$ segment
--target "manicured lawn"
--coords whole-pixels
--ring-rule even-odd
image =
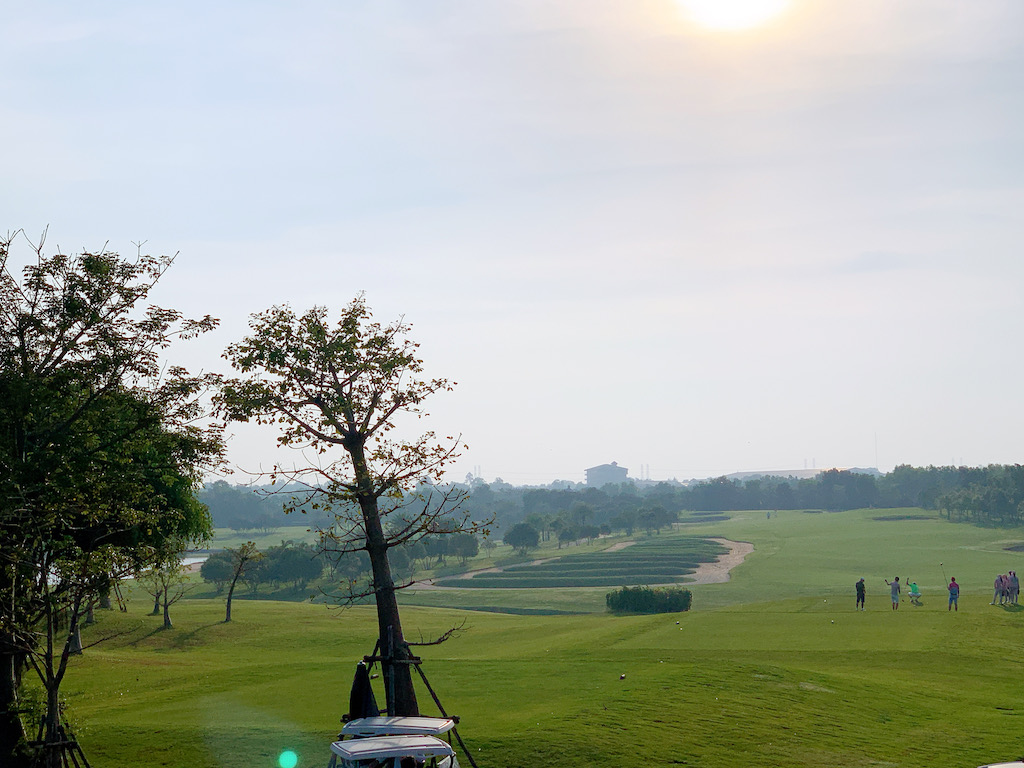
[[[425,670],[449,711],[463,717],[460,729],[482,768],[521,768],[552,765],[853,766],[974,766],[1022,757],[1021,719],[1024,715],[1021,650],[1024,610],[989,606],[991,577],[1021,564],[1024,555],[1002,548],[1024,540],[1024,532],[979,529],[931,519],[880,521],[877,510],[838,514],[744,513],[685,531],[752,541],[756,550],[725,585],[695,585],[693,612],[676,615],[616,617],[601,613],[537,616],[420,607],[431,599],[508,609],[601,610],[605,590],[428,590],[404,597],[403,619],[410,639],[428,639],[465,620],[467,630],[441,646],[421,648]],[[85,641],[123,631],[74,661],[66,683],[70,715],[94,768],[274,766],[281,749],[296,749],[302,766],[323,766],[345,708],[355,662],[373,648],[377,624],[372,606],[341,611],[307,603],[237,601],[232,624],[224,625],[222,599],[185,601],[174,608],[175,629],[164,633],[143,600],[132,602],[129,614],[101,612]],[[891,612],[883,577],[915,577],[924,593],[923,604]],[[947,613],[939,563],[966,585],[959,613]],[[869,580],[868,611],[853,611],[853,582],[862,575]],[[428,694],[420,692],[424,711],[432,712]]]

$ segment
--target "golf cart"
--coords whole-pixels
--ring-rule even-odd
[[[457,759],[451,745],[437,737],[425,735],[397,735],[393,736],[375,736],[334,742],[331,746],[332,753],[328,768],[459,768]]]
[[[455,720],[451,718],[427,717],[422,716],[405,717],[372,716],[350,720],[344,724],[339,738],[363,738],[382,736],[413,735],[439,737],[455,728]]]
[[[425,717],[370,716],[350,720],[344,724],[338,740],[331,745],[331,759],[327,768],[459,768],[458,760],[450,744],[438,737],[453,730],[456,724],[453,718]]]
[[[342,718],[343,726],[337,740],[330,745],[331,756],[327,768],[461,768],[450,740],[453,736],[465,750],[456,728],[458,717],[447,717],[435,698],[443,717],[411,716],[389,716],[380,712],[371,687],[366,661],[358,663],[350,695],[349,710]],[[476,766],[467,749],[470,765]]]

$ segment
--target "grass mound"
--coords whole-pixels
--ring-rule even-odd
[[[438,585],[478,589],[600,587],[674,583],[693,573],[700,563],[712,561],[727,551],[721,544],[701,538],[674,536],[642,541],[625,549],[579,554],[567,554],[557,559],[535,564],[511,566],[500,572],[484,572],[468,578],[439,580]]]
[[[872,518],[874,521],[889,522],[911,520],[921,520],[934,519],[934,516],[922,514],[904,514],[902,515],[894,515],[876,516]]]

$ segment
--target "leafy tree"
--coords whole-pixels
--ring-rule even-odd
[[[323,572],[323,561],[318,558],[318,550],[310,545],[288,541],[279,546],[269,548],[264,554],[265,560],[260,575],[263,580],[279,585],[291,581],[296,587],[304,587],[311,581],[320,577]]]
[[[449,553],[450,538],[446,535],[437,535],[423,538],[420,543],[421,543],[428,558],[436,559],[436,565],[443,565],[445,556]]]
[[[345,307],[336,323],[330,323],[326,307],[316,307],[300,316],[284,305],[251,317],[249,337],[227,349],[225,356],[244,377],[226,381],[218,401],[228,420],[275,424],[280,430],[279,445],[307,449],[322,462],[292,471],[274,470],[271,480],[287,480],[287,510],[304,505],[333,512],[335,524],[324,532],[324,545],[341,554],[362,550],[369,555],[372,576],[369,591],[339,593],[345,602],[372,593],[376,602],[388,712],[398,716],[419,714],[409,662],[413,656],[405,639],[395,593],[396,588],[387,550],[434,534],[481,529],[460,506],[463,494],[455,488],[447,493],[432,485],[441,481],[445,466],[461,448],[455,437],[439,443],[431,431],[411,441],[396,439],[392,433],[402,415],[422,416],[424,401],[432,394],[453,388],[446,379],[425,379],[417,345],[406,337],[409,326],[401,320],[385,326],[375,322],[361,294]],[[400,525],[386,525],[389,516],[407,521]]]
[[[213,383],[213,376],[191,377],[181,368],[162,369],[159,353],[174,339],[210,330],[217,322],[208,317],[192,322],[174,310],[140,306],[174,258],[141,256],[131,261],[110,252],[45,255],[42,242],[32,247],[19,276],[11,261],[12,236],[0,239],[0,765],[23,766],[29,758],[19,747],[25,732],[19,714],[18,696],[24,670],[29,664],[39,673],[48,697],[42,762],[55,765],[63,748],[59,712],[59,690],[81,610],[120,577],[166,558],[171,547],[209,535],[209,518],[195,497],[201,468],[218,459],[222,448],[218,432],[198,425],[203,412],[197,397]],[[55,616],[71,616],[68,641],[60,642]]]
[[[231,621],[232,600],[235,588],[239,580],[245,578],[247,572],[254,570],[253,566],[259,562],[263,556],[253,541],[249,541],[237,548],[229,548],[225,550],[230,558],[232,570],[226,602],[225,624]]]
[[[369,558],[365,551],[352,551],[350,552],[331,552],[330,556],[335,564],[337,573],[343,576],[353,587],[351,591],[355,593],[360,591],[354,585],[366,582],[365,576],[369,573],[371,568]]]
[[[200,566],[200,576],[204,581],[212,583],[216,586],[216,594],[223,593],[224,588],[233,577],[233,566],[230,554],[225,551],[212,553]]]
[[[616,529],[623,530],[628,535],[632,535],[637,522],[637,513],[632,510],[626,510],[612,517],[610,521],[611,526]]]
[[[535,512],[527,515],[524,521],[533,526],[539,533],[542,541],[546,541],[550,532],[552,519],[550,515]]]
[[[426,561],[429,557],[426,551],[426,547],[422,541],[407,544],[403,549],[408,555],[411,561],[411,566],[415,571],[415,562],[418,560]]]
[[[566,522],[558,529],[558,548],[560,549],[563,544],[568,545],[580,538],[580,531],[579,527],[571,523]]]
[[[411,555],[408,547],[396,547],[389,550],[389,558],[393,572],[395,575],[404,580],[411,580],[415,572],[414,560]]]
[[[452,535],[449,544],[449,550],[454,556],[458,557],[461,564],[465,565],[467,560],[479,554],[479,541],[477,537],[472,534],[466,533],[458,533]]]
[[[168,630],[174,628],[170,616],[170,606],[181,600],[188,590],[188,576],[180,561],[176,559],[161,565],[153,566],[140,573],[137,579],[139,583],[155,600],[152,615],[163,613],[163,629]]]
[[[503,539],[506,544],[513,547],[519,553],[524,554],[539,545],[539,533],[535,528],[527,523],[520,523],[505,532]]]

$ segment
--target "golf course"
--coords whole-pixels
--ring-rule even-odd
[[[842,512],[736,511],[712,522],[682,523],[669,532],[602,539],[588,547],[542,548],[532,554],[547,567],[518,582],[494,570],[474,588],[453,578],[403,591],[400,599],[406,638],[428,642],[453,626],[463,627],[448,642],[416,648],[425,672],[481,768],[534,768],[548,766],[895,766],[910,768],[969,768],[1024,756],[1024,607],[990,605],[994,575],[1020,568],[1024,529],[986,528],[948,521],[918,508]],[[144,595],[132,598],[126,612],[103,610],[83,633],[85,653],[73,659],[64,686],[68,719],[94,768],[213,767],[276,768],[286,750],[298,755],[298,767],[325,766],[347,705],[355,664],[374,647],[378,627],[373,605],[341,609],[307,601],[247,600],[236,594],[231,623],[224,623],[223,597],[189,598],[173,606],[174,629],[165,631]],[[602,551],[615,568],[678,551],[728,551],[710,538],[754,545],[723,583],[692,583],[693,609],[684,614],[614,616],[604,609],[609,586],[572,586],[571,573],[592,573]],[[920,605],[905,600],[893,612],[885,579],[919,584]],[[952,575],[963,585],[957,613],[948,611],[945,584]],[[866,612],[854,611],[854,583],[863,576],[867,585]],[[438,713],[427,690],[417,689],[423,714]],[[534,587],[543,574],[567,586]]]

